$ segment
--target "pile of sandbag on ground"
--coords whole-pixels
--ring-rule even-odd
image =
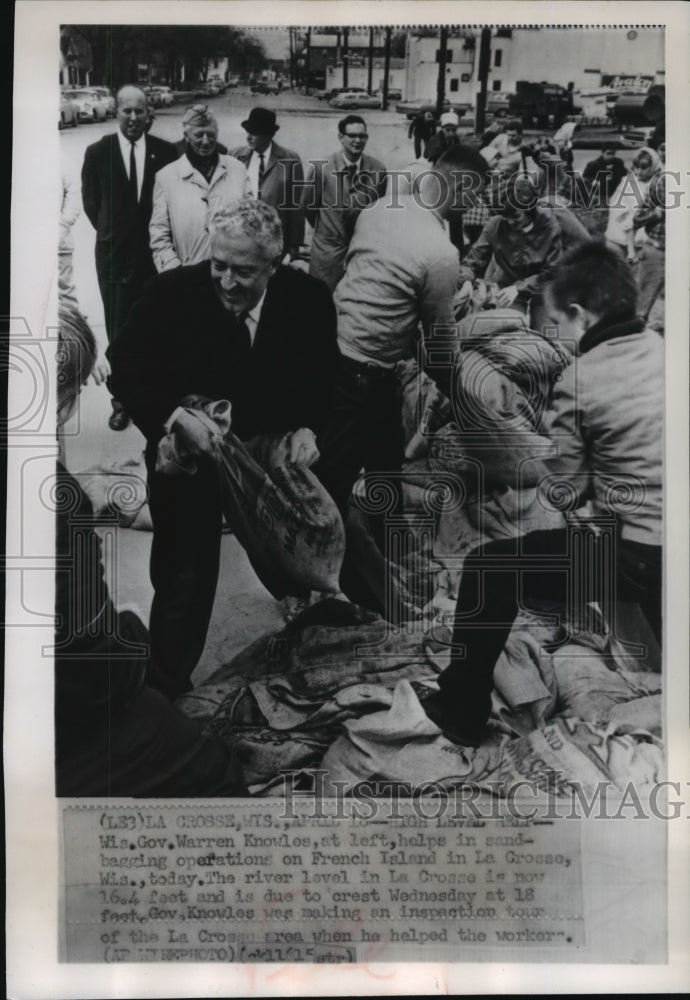
[[[414,360],[399,363],[397,374],[401,391],[406,462],[403,471],[404,508],[412,541],[402,556],[400,572],[418,608],[428,617],[455,600],[465,554],[483,542],[563,526],[563,515],[537,493],[539,463],[531,460],[552,452],[552,444],[539,430],[552,386],[568,361],[560,347],[527,327],[524,315],[512,309],[494,309],[471,313],[458,324],[452,400],[448,400]],[[433,542],[429,542],[429,521],[433,522]],[[427,601],[430,589],[435,596],[432,605]]]
[[[329,781],[439,781],[450,787],[529,775],[543,782],[555,771],[563,771],[565,781],[588,780],[597,773],[620,782],[628,765],[631,778],[657,773],[661,759],[661,675],[646,668],[646,660],[632,661],[621,643],[608,636],[580,644],[571,636],[564,645],[564,629],[524,614],[517,620],[496,667],[491,719],[480,748],[461,748],[450,742],[427,717],[419,698],[436,688],[437,675],[448,665],[450,630],[418,623],[393,632],[384,621],[345,602],[331,600],[313,606],[281,632],[263,637],[177,703],[182,710],[204,722],[206,730],[224,740],[241,762],[251,791],[264,794],[280,785],[283,770],[296,773],[307,790],[314,768],[327,772]]]
[[[96,465],[76,474],[78,482],[91,501],[96,519],[101,520],[106,519],[116,521],[120,527],[129,527],[141,530],[151,530],[152,525],[148,505],[147,476],[143,453],[137,458],[123,461],[111,466]]]
[[[243,443],[232,431],[230,402],[223,400],[213,401],[201,396],[189,396],[182,400],[182,405],[205,429],[222,435],[211,456],[217,471],[223,515],[244,549],[259,579],[273,596],[280,599],[287,595],[306,596],[313,590],[337,594],[345,546],[344,528],[337,506],[313,472],[289,461],[289,435],[265,435]],[[184,443],[173,430],[159,441],[156,470],[164,475],[195,475],[197,458],[186,451]]]

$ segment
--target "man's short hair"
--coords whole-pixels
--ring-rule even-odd
[[[582,244],[561,260],[547,287],[557,308],[564,312],[573,304],[578,304],[599,318],[611,313],[621,316],[634,316],[637,304],[637,286],[634,273],[621,252],[599,241]]]
[[[135,84],[125,84],[117,90],[115,97],[116,107],[119,107],[121,99],[121,95],[127,90],[131,90],[135,91],[143,97],[146,105],[148,106],[148,96],[144,90],[139,86]]]
[[[505,123],[505,127],[506,131],[516,131],[522,134],[523,130],[523,125],[521,119],[517,118],[508,118]]]
[[[234,202],[214,214],[210,228],[211,236],[221,233],[230,237],[240,235],[253,239],[261,249],[267,260],[274,260],[280,257],[283,247],[283,234],[281,221],[276,210],[265,202],[253,199],[243,199]]]
[[[58,348],[56,357],[57,367],[57,387],[58,407],[68,402],[77,396],[93,370],[97,354],[97,348],[95,338],[86,320],[77,308],[63,301],[59,304],[58,319]]]
[[[353,114],[349,114],[342,119],[338,124],[338,133],[343,135],[348,125],[353,124],[360,124],[366,127],[366,124],[364,120],[361,116]]]
[[[485,179],[488,173],[488,163],[478,151],[472,147],[457,143],[446,150],[435,163],[436,168],[442,168],[449,172],[455,170],[473,171],[480,175],[481,179]]]

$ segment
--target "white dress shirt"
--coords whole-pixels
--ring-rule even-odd
[[[140,199],[142,187],[145,164],[146,146],[145,137],[143,134],[134,144],[134,152],[137,176],[138,199]],[[124,162],[126,174],[129,180],[130,166],[130,153],[132,145],[118,128],[117,135],[120,149]]]
[[[253,347],[260,318],[266,295],[266,290],[265,290],[258,302],[246,315],[245,320],[250,336],[250,340],[252,347]]]
[[[272,150],[272,141],[260,155],[257,151],[253,151],[247,166],[254,199],[259,197],[259,178],[260,156],[263,156],[264,162],[264,170],[268,165]]]

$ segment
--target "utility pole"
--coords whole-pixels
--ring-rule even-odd
[[[289,61],[290,83],[291,87],[294,87],[295,82],[294,75],[294,51],[293,28],[289,26]]]
[[[491,28],[485,26],[481,32],[478,73],[480,88],[477,96],[475,122],[475,133],[480,136],[485,129],[488,78],[490,70],[491,52]]]
[[[306,43],[305,66],[305,74],[306,78],[305,85],[305,92],[308,96],[310,88],[310,52],[311,30],[309,27],[306,32]]]
[[[349,28],[343,28],[342,55],[343,77],[343,86],[346,90],[349,85],[349,46]]]
[[[369,29],[369,40],[368,63],[368,74],[367,91],[370,96],[372,92],[373,82],[373,63],[374,41],[374,29],[373,27]]]
[[[440,39],[439,62],[437,88],[436,115],[437,119],[442,115],[445,98],[446,74],[448,31],[448,27],[441,27],[440,32]]]
[[[391,49],[392,27],[385,27],[384,69],[382,103],[382,109],[387,111],[388,105],[389,81],[389,77],[391,53]]]

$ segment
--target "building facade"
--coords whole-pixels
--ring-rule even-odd
[[[664,28],[643,27],[633,28],[546,27],[496,28],[492,31],[488,92],[514,92],[518,81],[558,84],[578,91],[608,86],[610,80],[629,81],[639,78],[659,84],[664,84]],[[450,101],[475,103],[479,85],[479,29],[451,29],[446,56],[446,94]],[[432,101],[436,98],[440,53],[439,37],[419,37],[410,32],[407,45],[404,97],[409,100],[422,99]]]

